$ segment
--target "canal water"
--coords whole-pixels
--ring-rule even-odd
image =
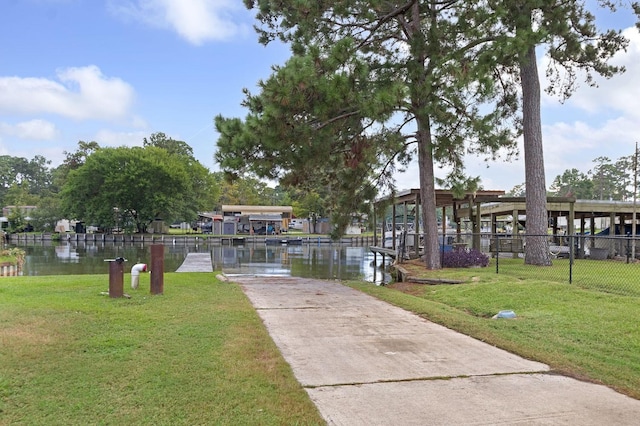
[[[213,268],[231,276],[242,275],[288,276],[327,279],[357,279],[379,284],[388,283],[391,279],[386,267],[389,261],[387,256],[384,263],[381,255],[374,256],[367,246],[353,246],[338,244],[269,245],[255,243],[250,245],[192,244],[165,244],[165,252],[164,264],[165,272],[174,272],[182,263],[188,253],[211,253]],[[69,241],[60,243],[50,242],[26,242],[11,245],[26,250],[26,259],[22,275],[63,275],[86,274],[107,274],[109,265],[105,260],[120,257],[126,258],[125,269],[126,273],[136,263],[150,263],[150,244],[138,243],[127,243]]]

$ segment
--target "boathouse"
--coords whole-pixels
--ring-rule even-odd
[[[293,210],[292,206],[263,206],[241,205],[223,205],[221,210],[223,219],[222,228],[223,235],[231,235],[242,234],[257,235],[278,234],[284,231],[288,230],[289,223],[292,217]]]

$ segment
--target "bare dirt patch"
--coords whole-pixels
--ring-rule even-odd
[[[470,280],[467,278],[460,279],[456,278],[451,278],[451,274],[443,273],[443,270],[430,270],[426,268],[423,262],[419,259],[412,259],[399,264],[395,264],[394,266],[398,272],[398,280],[406,282],[412,282],[418,284],[436,285],[439,284],[461,284]]]
[[[52,330],[48,323],[43,320],[34,320],[27,323],[12,324],[10,327],[0,328],[0,342],[4,347],[30,345],[38,345],[49,344],[56,340],[56,332]]]
[[[386,286],[398,291],[408,294],[416,296],[420,296],[424,291],[424,285],[415,283],[407,282],[395,282]]]

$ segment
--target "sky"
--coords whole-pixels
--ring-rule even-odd
[[[102,146],[141,146],[144,138],[158,131],[189,144],[198,160],[212,171],[220,170],[214,159],[217,137],[213,123],[214,116],[243,117],[248,113],[241,105],[244,87],[256,93],[258,81],[269,77],[273,65],[282,65],[290,55],[289,47],[279,44],[261,45],[254,30],[254,13],[245,9],[241,0],[0,0],[0,154],[30,159],[41,154],[55,167],[63,161],[65,152],[75,152],[79,141],[96,141]],[[543,133],[547,187],[563,171],[573,168],[585,173],[593,168],[595,158],[605,156],[613,160],[633,154],[636,142],[640,140],[640,35],[634,27],[634,18],[629,10],[622,9],[614,16],[596,14],[602,27],[622,29],[631,41],[627,51],[617,54],[612,63],[626,66],[627,72],[608,80],[598,80],[598,89],[583,84],[566,103],[543,95],[542,106]],[[520,160],[487,162],[478,158],[466,158],[467,173],[480,177],[483,189],[509,189],[524,182],[524,165]],[[413,164],[406,172],[396,176],[398,189],[418,188],[417,166]],[[539,54],[540,77],[544,79],[544,56]]]

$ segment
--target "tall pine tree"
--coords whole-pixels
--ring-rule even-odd
[[[494,85],[492,64],[478,60],[486,25],[494,24],[486,8],[465,1],[439,2],[409,1],[401,5],[380,1],[302,1],[290,2],[245,0],[246,5],[257,10],[261,40],[267,44],[276,37],[291,44],[294,56],[285,67],[275,69],[273,77],[261,85],[262,93],[255,97],[248,94],[245,105],[251,110],[245,121],[216,117],[216,125],[220,134],[217,157],[225,170],[236,171],[250,169],[259,176],[285,178],[296,184],[330,174],[340,177],[333,181],[337,203],[347,203],[375,195],[372,177],[386,176],[395,158],[404,161],[417,151],[421,192],[426,267],[433,269],[440,268],[435,192],[435,165],[449,170],[446,182],[451,188],[466,189],[471,181],[464,174],[463,156],[469,153],[495,155],[503,148],[512,149],[518,128],[511,120],[515,111],[513,94]],[[358,193],[365,181],[366,190]]]

